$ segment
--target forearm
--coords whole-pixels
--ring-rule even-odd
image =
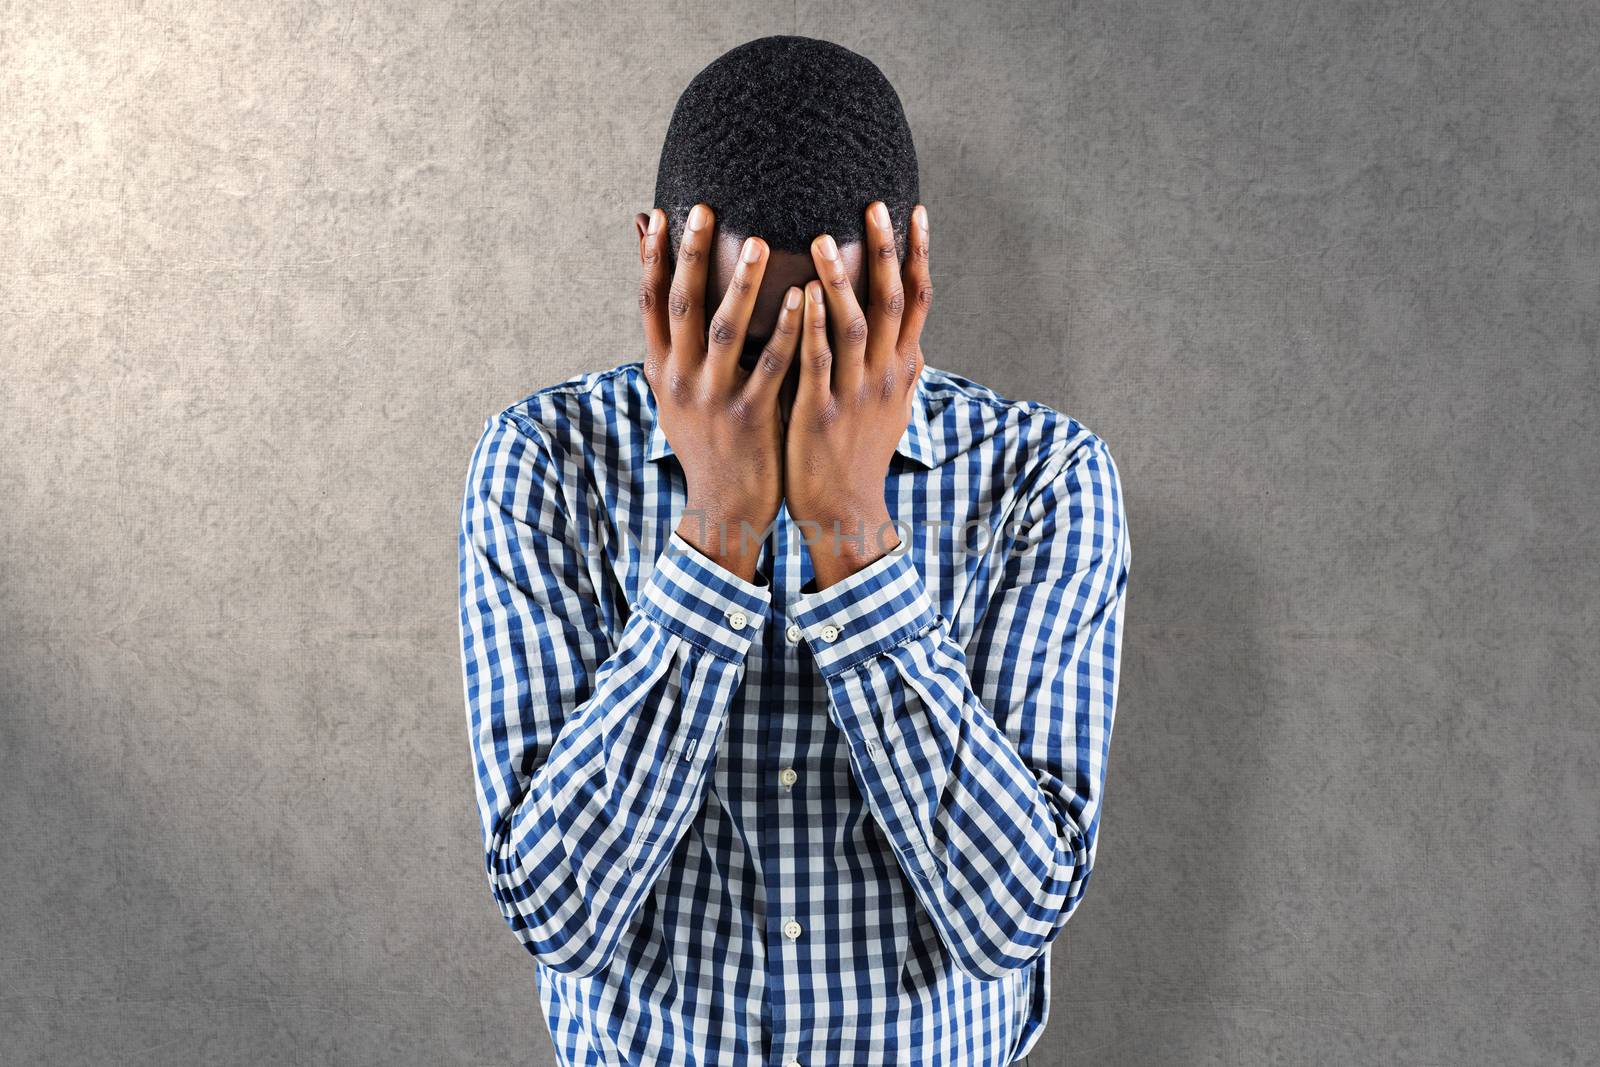
[[[597,667],[587,698],[569,709],[524,710],[529,701],[563,699],[560,678],[519,678],[492,667],[500,659],[478,651],[476,658],[489,665],[489,684],[474,695],[480,802],[489,809],[485,842],[488,879],[503,916],[529,952],[556,970],[588,974],[603,967],[699,808],[731,699],[743,675],[744,656],[767,603],[765,590],[750,586],[701,558],[672,554],[692,550],[677,540],[660,559],[611,655]],[[523,767],[527,739],[513,724],[542,718],[561,723],[537,767]],[[742,611],[748,621],[735,631],[727,617]]]
[[[1098,795],[1099,756],[1057,767],[1047,756],[1061,747],[1045,723],[1103,716],[1104,707],[1075,705],[1064,686],[1046,685],[1018,692],[1004,710],[1006,720],[1021,727],[1011,737],[973,691],[964,651],[950,640],[945,621],[934,613],[920,575],[908,557],[890,556],[804,599],[796,615],[829,688],[830,716],[849,742],[856,781],[884,830],[905,873],[960,968],[980,978],[994,977],[1026,964],[1045,950],[1081,897],[1092,861],[1094,828],[1083,798]],[[1036,748],[1018,744],[1023,737],[1039,739]]]
[[[1076,903],[1088,871],[1090,837],[1069,817],[1060,783],[1043,784],[971,691],[959,650],[950,644],[942,619],[921,634],[829,680],[830,716],[849,740],[857,780],[916,891],[960,967],[980,978],[996,977],[1031,961],[1044,951]]]

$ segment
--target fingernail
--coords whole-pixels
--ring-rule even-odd
[[[692,208],[688,218],[688,226],[690,230],[697,231],[705,226],[709,212],[705,205],[697,204]]]
[[[877,202],[872,209],[872,215],[875,222],[881,227],[886,228],[890,226],[890,220],[889,213],[886,207],[882,202]]]
[[[788,309],[793,310],[799,307],[801,302],[801,295],[798,289],[791,287],[786,296],[785,301],[785,305]]]
[[[648,235],[654,235],[659,231],[661,223],[661,213],[656,210],[652,210],[647,231]]]
[[[820,305],[824,303],[823,289],[819,283],[814,285],[808,285],[808,289],[811,295],[813,303]]]
[[[918,221],[919,229],[925,237],[929,230],[926,208],[919,205],[917,209]]]
[[[831,235],[824,234],[820,241],[820,247],[823,257],[827,260],[831,261],[837,258],[837,247]]]
[[[745,263],[754,263],[758,261],[760,257],[760,248],[754,237],[745,239],[742,254],[742,258]]]

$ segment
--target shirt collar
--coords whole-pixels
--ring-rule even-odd
[[[915,387],[911,417],[895,449],[898,454],[926,468],[932,468],[936,464],[927,411],[928,398],[924,375],[919,374]],[[646,401],[650,430],[646,453],[646,460],[654,461],[672,453],[672,449],[657,417],[654,397],[646,387]]]

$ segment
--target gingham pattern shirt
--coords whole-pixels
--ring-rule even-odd
[[[926,368],[885,485],[904,547],[818,592],[800,529],[783,508],[762,547],[755,581],[746,581],[700,554],[676,533],[686,489],[637,361],[541,389],[488,419],[473,453],[460,518],[460,617],[466,701],[489,888],[511,930],[534,959],[537,994],[564,1065],[1006,1065],[1035,1045],[1049,1011],[1049,947],[1080,902],[1094,861],[1114,709],[1130,545],[1118,474],[1104,441],[1075,420],[1038,403],[1014,401],[950,372]]]

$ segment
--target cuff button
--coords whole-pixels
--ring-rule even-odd
[[[729,627],[736,631],[740,631],[746,628],[749,621],[748,616],[742,611],[736,610],[728,614],[727,619]]]
[[[830,643],[834,642],[839,637],[840,633],[839,628],[831,624],[823,626],[820,630],[820,636],[823,641]]]

